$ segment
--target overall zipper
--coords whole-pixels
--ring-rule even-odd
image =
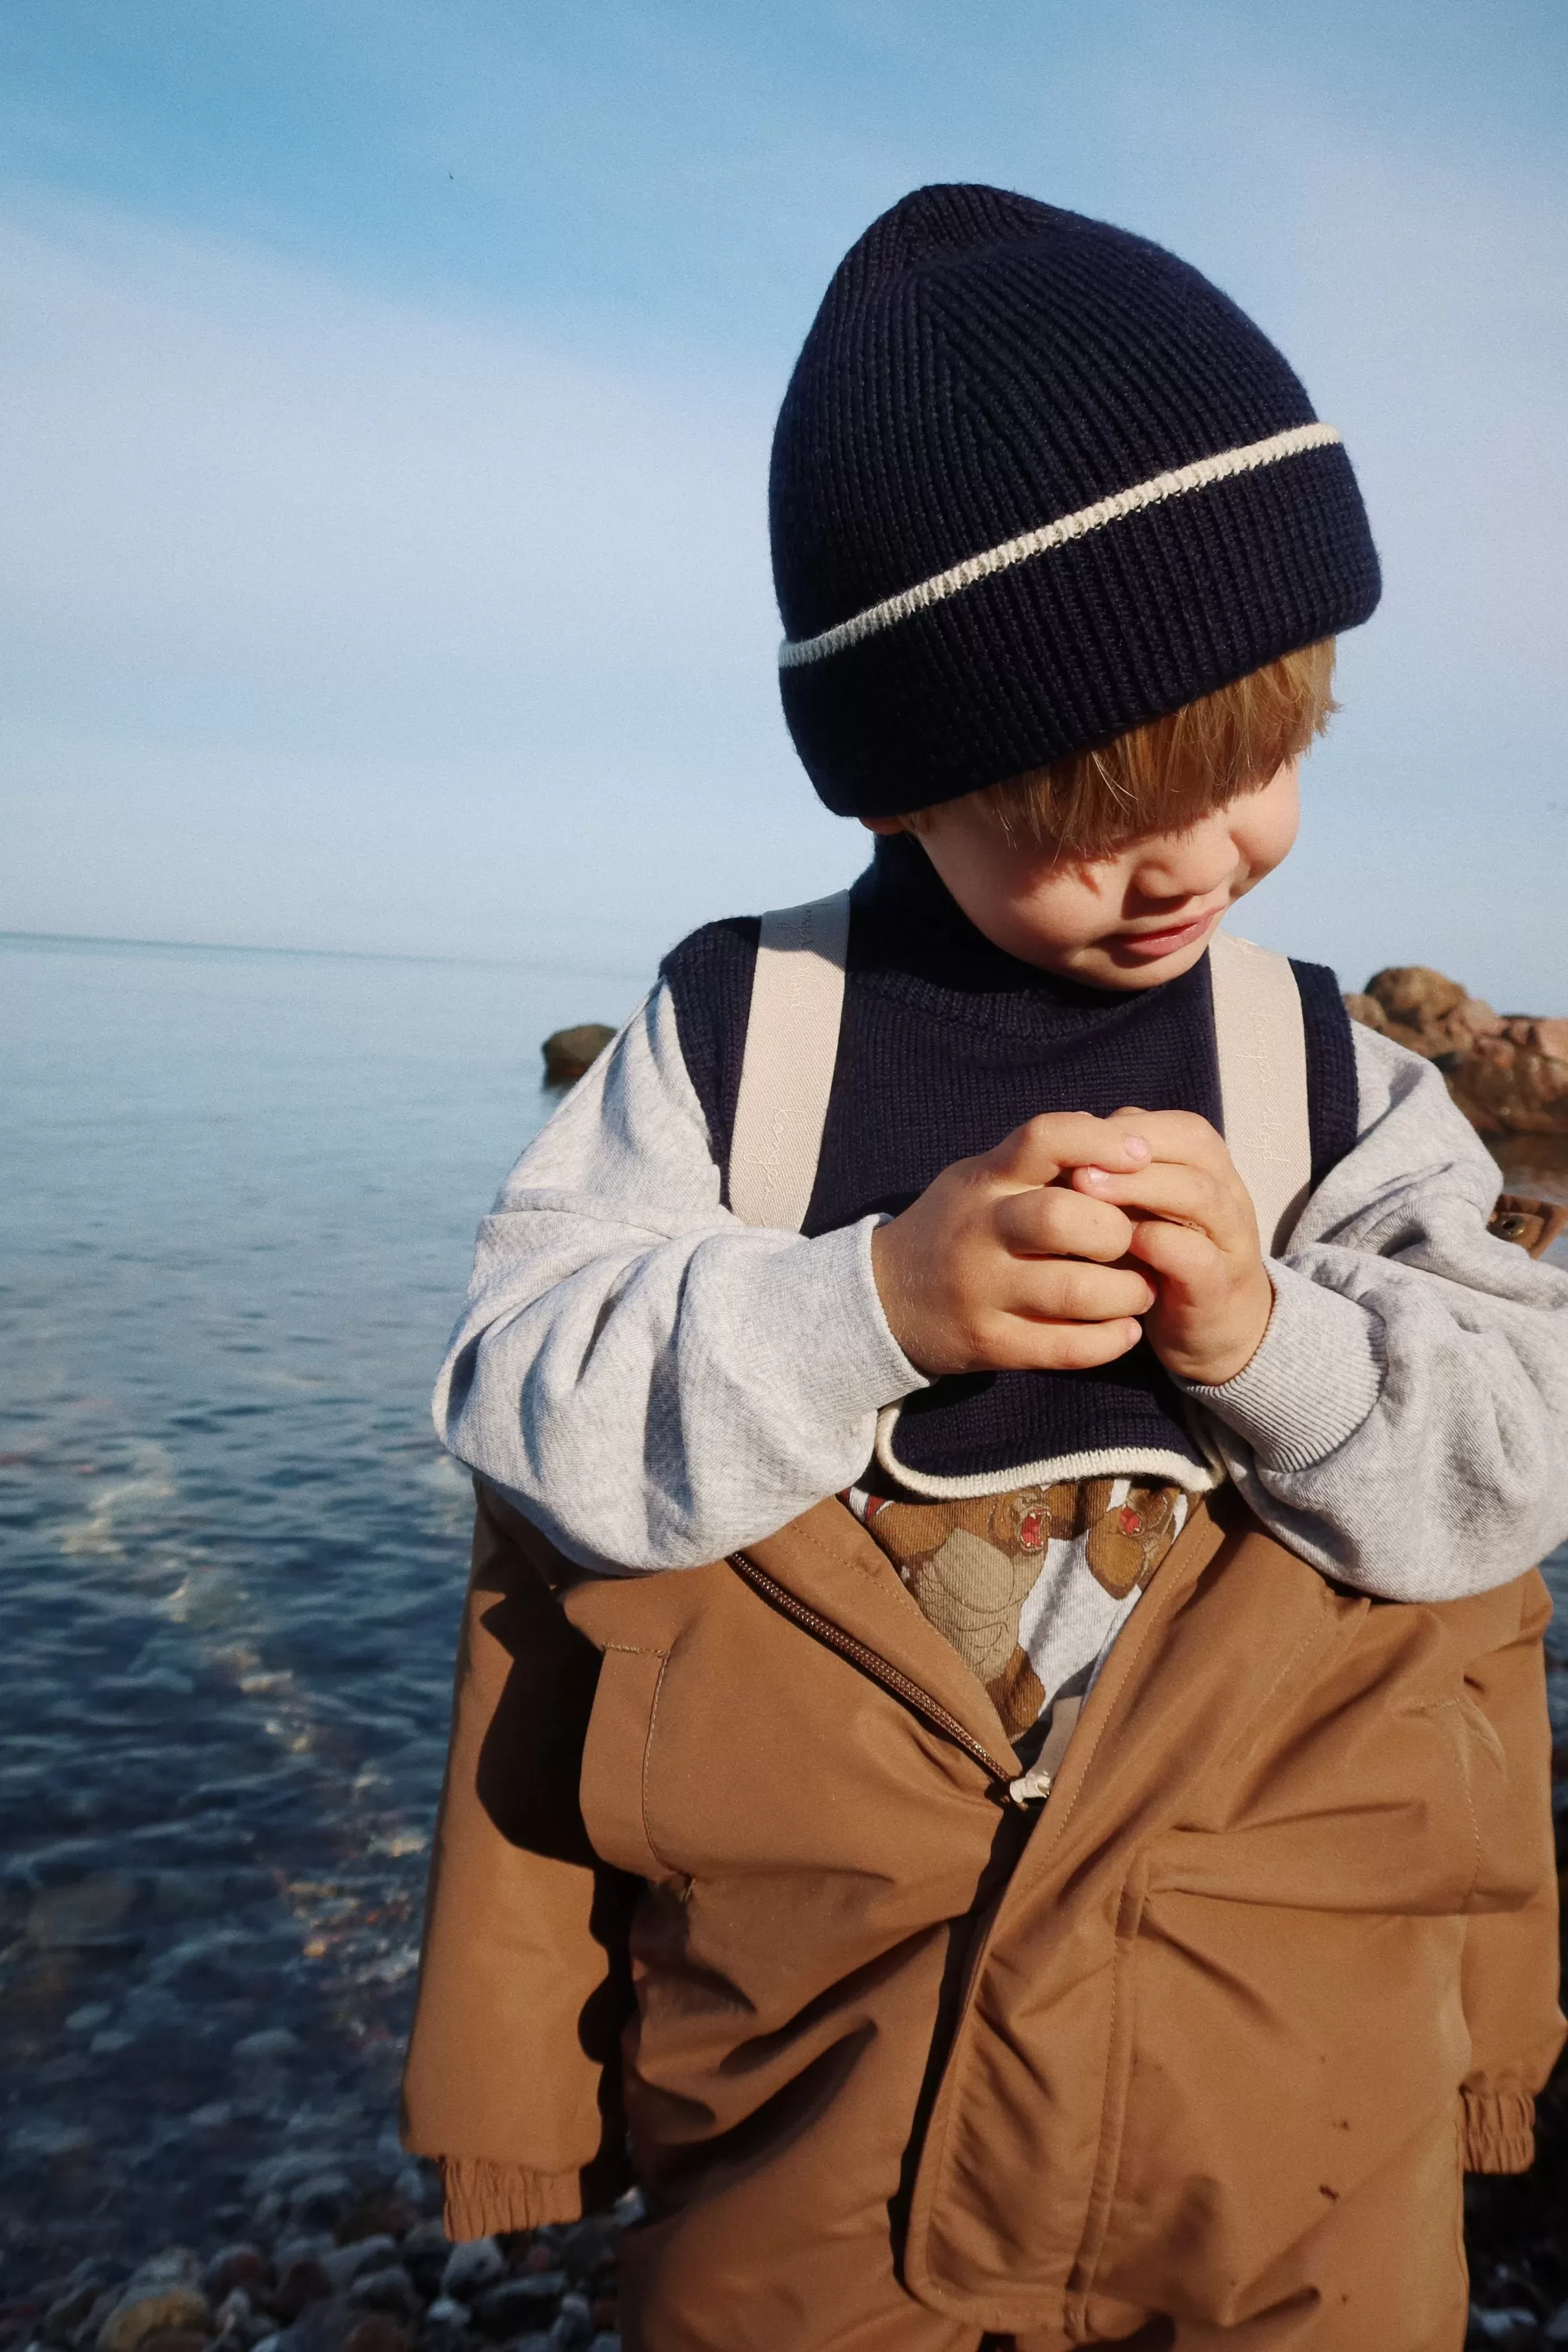
[[[793,1622],[887,1689],[969,1756],[1018,1803],[1030,1799],[1011,1796],[1018,1777],[1014,1768],[1000,1764],[956,1717],[871,1648],[802,1601],[742,1551],[728,1554],[728,1564],[767,1601]],[[1036,1800],[1047,1792],[1041,1790],[1029,1792]]]

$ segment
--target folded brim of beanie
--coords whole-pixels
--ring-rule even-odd
[[[1364,622],[1377,604],[1381,577],[1364,509],[1345,450],[1335,436],[1160,497],[1051,542],[1048,517],[1040,517],[1042,549],[927,596],[891,598],[896,611],[782,650],[780,679],[786,718],[798,751],[821,798],[835,814],[873,817],[907,814],[1025,772],[1161,716],[1296,649]]]

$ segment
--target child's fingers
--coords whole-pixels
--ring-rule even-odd
[[[1123,1209],[1135,1217],[1138,1213],[1196,1226],[1220,1248],[1234,1249],[1256,1246],[1256,1231],[1247,1200],[1234,1178],[1225,1182],[1205,1169],[1169,1160],[1157,1160],[1143,1171],[1122,1174],[1098,1168],[1079,1168],[1073,1172],[1072,1186],[1084,1195]]]
[[[1136,1319],[1120,1318],[1099,1322],[1056,1322],[1015,1317],[1009,1319],[988,1351],[987,1360],[994,1369],[1025,1370],[1086,1370],[1112,1361],[1137,1347],[1144,1333]]]
[[[996,1202],[993,1214],[995,1237],[1015,1255],[1078,1257],[1110,1265],[1125,1256],[1132,1234],[1132,1222],[1119,1206],[1082,1192],[1052,1186],[1010,1192]]]
[[[1073,1192],[1138,1216],[1141,1208],[1149,1216],[1168,1216],[1198,1226],[1224,1246],[1232,1246],[1246,1235],[1244,1201],[1234,1179],[1224,1184],[1210,1171],[1176,1160],[1155,1160],[1148,1168],[1120,1174],[1112,1169],[1073,1169]]]
[[[1121,1132],[1137,1135],[1149,1144],[1151,1159],[1202,1167],[1216,1173],[1232,1169],[1232,1163],[1223,1138],[1209,1121],[1195,1114],[1180,1111],[1148,1112],[1128,1108],[1117,1111],[1104,1125]]]
[[[1195,1289],[1213,1277],[1222,1261],[1215,1261],[1216,1244],[1208,1234],[1194,1225],[1152,1218],[1137,1225],[1129,1255],[1146,1265],[1166,1284],[1174,1284],[1180,1291]]]
[[[1146,1165],[1153,1153],[1147,1139],[1085,1113],[1041,1114],[1013,1131],[979,1163],[997,1174],[1023,1186],[1048,1186],[1066,1168],[1100,1163],[1121,1171]]]
[[[1047,1321],[1100,1322],[1147,1313],[1155,1303],[1156,1290],[1141,1266],[1107,1266],[1075,1258],[1016,1260],[1009,1270],[1010,1277],[995,1293],[996,1302],[1006,1315]]]

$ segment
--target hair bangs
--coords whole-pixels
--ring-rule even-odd
[[[1209,813],[1265,784],[1284,762],[1307,751],[1338,707],[1331,696],[1336,642],[1331,637],[1285,656],[1214,692],[1099,745],[985,788],[973,797],[991,811],[1005,833],[1057,849],[1063,856],[1090,861],[1148,834],[1185,831]],[[909,821],[918,833],[921,812]]]

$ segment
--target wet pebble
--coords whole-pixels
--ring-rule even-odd
[[[617,2352],[616,2266],[620,2214],[512,2232],[455,2246],[429,2206],[433,2175],[406,2166],[379,2179],[364,2158],[329,2157],[302,2150],[257,2168],[245,2180],[246,2204],[216,2209],[220,2218],[249,2216],[248,2231],[202,2248],[165,2246],[137,2266],[94,2257],[40,2283],[31,2300],[0,2312],[0,2352]],[[339,2214],[335,2234],[322,2221],[329,2207]]]
[[[1466,2339],[1467,2352],[1472,2347],[1504,2347],[1504,2352],[1522,2352],[1542,2341],[1539,2319],[1533,2311],[1518,2306],[1489,2309],[1471,2305]]]
[[[350,2183],[340,2171],[321,2172],[300,2183],[289,2196],[289,2216],[300,2229],[334,2231],[344,2213],[351,2195]]]
[[[479,2292],[506,2276],[507,2261],[494,2237],[485,2237],[455,2246],[444,2265],[441,2282],[443,2294],[471,2302]]]
[[[345,2242],[374,2236],[388,2236],[399,2242],[423,2222],[423,2210],[395,2189],[379,2188],[355,2195],[339,2222],[340,2234]]]
[[[153,2278],[138,2284],[134,2281],[104,2317],[96,2338],[100,2352],[133,2352],[157,2330],[195,2331],[205,2337],[209,2314],[208,2302],[198,2287],[175,2277]]]
[[[578,2294],[568,2292],[562,2296],[552,2333],[552,2341],[563,2348],[563,2352],[577,2352],[588,2344],[594,2333],[590,2305],[586,2298]]]
[[[443,2333],[460,2332],[468,2327],[471,2315],[468,2305],[452,2297],[440,2295],[431,2302],[425,2315],[425,2324],[427,2330]]]
[[[310,2303],[279,2338],[279,2352],[342,2352],[343,2343],[365,2315],[345,2297],[330,2296]]]
[[[292,2326],[306,2310],[332,2297],[332,2283],[321,2262],[313,2256],[290,2261],[281,2269],[278,2285],[270,2299],[272,2310],[280,2318]]]
[[[78,2330],[85,2326],[104,2293],[102,2285],[90,2280],[73,2286],[48,2305],[39,2333],[47,2344],[70,2345]],[[106,2308],[112,2307],[112,2295]]]
[[[211,2260],[202,2273],[201,2283],[207,2295],[219,2303],[234,2290],[244,2290],[247,2294],[264,2293],[271,2287],[274,2280],[273,2265],[259,2247],[249,2242],[238,2242],[223,2248]]]
[[[475,2325],[494,2341],[502,2341],[553,2316],[555,2307],[568,2284],[564,2273],[558,2271],[514,2276],[485,2290],[473,2301]]]
[[[274,2262],[279,2276],[294,2263],[307,2260],[321,2263],[335,2250],[335,2242],[329,2232],[321,2231],[299,2232],[291,2231],[279,2238],[275,2250]]]
[[[609,2216],[595,2216],[571,2225],[561,2238],[559,2252],[562,2265],[574,2280],[588,2280],[613,2249],[619,2233],[616,2222]]]
[[[359,2273],[349,2290],[351,2300],[365,2310],[407,2322],[419,2315],[420,2299],[406,2272],[400,2265],[393,2263]]]
[[[408,2330],[388,2314],[374,2313],[360,2320],[344,2339],[341,2352],[410,2352],[411,2339]]]
[[[396,2257],[396,2243],[391,2235],[383,2234],[358,2238],[339,2245],[319,2258],[335,2291],[343,2292],[362,2273],[384,2266]]]

